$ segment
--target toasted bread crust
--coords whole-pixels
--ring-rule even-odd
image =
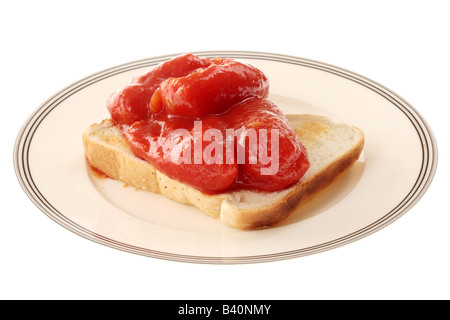
[[[83,143],[85,154],[91,165],[112,178],[134,187],[161,194],[170,199],[195,206],[205,213],[217,219],[229,226],[246,230],[252,230],[272,226],[283,220],[299,206],[307,201],[327,186],[338,176],[352,166],[361,154],[364,144],[364,136],[360,129],[342,124],[336,124],[324,117],[311,115],[287,115],[288,119],[308,151],[312,164],[308,172],[299,182],[287,189],[273,193],[254,191],[237,191],[214,195],[205,194],[190,186],[168,177],[147,162],[134,156],[123,138],[119,128],[115,127],[110,120],[105,120],[98,124],[93,124],[83,132]],[[343,150],[337,149],[330,153],[329,158],[322,159],[323,155],[317,156],[315,150],[322,149],[326,146],[339,143],[339,141],[333,141],[335,132],[341,128],[346,129],[345,138],[352,139],[351,143],[343,144]],[[263,205],[258,205],[257,201],[247,203],[241,199],[249,195],[256,198],[260,197],[266,199]]]
[[[315,174],[314,178],[299,182],[294,186],[286,196],[270,205],[258,210],[237,210],[234,208],[230,208],[228,213],[228,207],[222,207],[221,219],[225,223],[232,226],[239,226],[240,229],[247,230],[252,230],[272,226],[284,220],[295,210],[302,204],[306,203],[335,180],[339,175],[351,167],[359,157],[364,144],[362,139],[361,143],[331,164]]]

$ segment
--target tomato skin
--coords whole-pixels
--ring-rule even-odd
[[[148,102],[153,94],[153,92],[147,88],[139,85],[129,85],[109,97],[107,101],[107,108],[114,122],[121,125],[130,125],[139,120],[147,118],[150,112],[148,108]]]
[[[183,54],[156,66],[153,69],[146,73],[135,77],[131,80],[131,84],[137,84],[149,88],[154,91],[164,80],[173,77],[183,77],[200,68],[206,68],[212,63],[210,59],[201,57],[191,54]]]
[[[255,189],[263,191],[274,191],[282,189],[291,185],[299,180],[309,168],[309,163],[306,149],[304,148],[289,122],[281,111],[274,103],[267,99],[251,99],[235,106],[225,115],[223,120],[235,129],[240,129],[241,133],[238,139],[241,141],[253,130],[257,133],[258,138],[257,147],[257,152],[255,155],[258,159],[257,163],[250,163],[250,155],[251,146],[247,143],[244,147],[245,152],[245,163],[241,164],[239,170],[239,174],[233,187],[236,189]],[[261,134],[260,130],[267,132],[267,141],[261,141]],[[265,165],[262,160],[263,155],[267,157]],[[264,168],[271,173],[263,174]],[[277,135],[272,139],[272,135],[276,131]]]
[[[209,114],[219,114],[225,112],[229,107],[249,98],[267,98],[269,89],[269,82],[265,74],[253,66],[236,60],[228,59],[215,59],[211,65],[204,69],[199,69],[191,73],[184,77],[172,77],[162,82],[159,88],[159,92],[160,98],[158,102],[163,105],[154,109],[158,110],[165,109],[168,114],[181,116],[200,117]]]
[[[124,131],[124,136],[134,154],[143,159],[151,163],[159,170],[168,176],[181,182],[187,183],[197,189],[209,194],[218,193],[229,189],[234,183],[238,174],[238,166],[235,162],[230,164],[224,163],[212,163],[208,164],[202,161],[199,163],[195,163],[196,138],[193,133],[194,127],[192,119],[183,119],[165,118],[163,121],[160,116],[159,120],[146,120],[136,122]],[[179,136],[173,134],[176,129],[186,129],[188,133],[185,143],[190,147],[187,150],[190,154],[185,154],[187,161],[174,161],[171,151],[180,143]],[[202,131],[199,138],[203,137],[203,133],[213,125],[214,121],[208,126],[207,121],[202,123]],[[206,145],[200,142],[202,145],[200,150],[202,154]]]
[[[205,68],[211,64],[211,59],[203,58],[190,54],[186,54],[174,58],[158,65],[145,74],[134,77],[129,84],[117,92],[111,95],[108,99],[106,105],[114,122],[121,125],[130,125],[136,121],[147,118],[150,113],[149,107],[151,99],[155,91],[163,81],[171,77],[182,77],[187,75],[200,68]]]

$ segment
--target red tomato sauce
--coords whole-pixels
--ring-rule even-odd
[[[203,58],[190,54],[186,54],[163,63],[154,68],[150,71],[131,80],[130,84],[112,95],[107,102],[107,107],[115,124],[121,127],[124,136],[134,154],[150,163],[169,177],[189,185],[205,193],[211,194],[241,189],[268,191],[280,190],[297,182],[309,168],[307,153],[286,118],[277,106],[267,98],[269,90],[269,83],[265,74],[253,66],[233,59]]]

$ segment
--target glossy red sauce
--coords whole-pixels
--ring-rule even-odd
[[[299,180],[309,167],[306,151],[285,117],[276,105],[267,99],[269,88],[268,78],[261,71],[251,65],[230,59],[207,59],[188,54],[175,58],[157,66],[149,72],[133,79],[130,84],[110,97],[107,102],[107,107],[114,122],[121,127],[125,138],[135,155],[149,162],[166,175],[181,182],[188,184],[205,193],[216,193],[239,189],[253,189],[265,191],[276,191],[291,185]]]

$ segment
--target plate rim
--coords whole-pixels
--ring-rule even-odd
[[[408,118],[415,129],[422,144],[422,165],[415,183],[407,195],[390,211],[377,220],[362,228],[344,236],[312,246],[288,251],[250,256],[225,257],[215,256],[211,257],[171,253],[135,246],[111,239],[94,232],[70,220],[55,208],[41,193],[34,183],[30,170],[28,158],[29,150],[34,135],[43,119],[68,97],[94,83],[118,74],[140,68],[153,66],[169,59],[187,52],[174,53],[141,59],[121,64],[96,72],[68,85],[51,96],[31,113],[20,128],[15,140],[13,154],[14,169],[19,183],[27,196],[41,211],[58,224],[80,236],[92,241],[118,250],[159,259],[182,262],[214,264],[235,264],[277,261],[301,257],[333,249],[361,239],[389,225],[410,210],[422,197],[428,189],[435,175],[438,161],[438,148],[436,139],[429,125],[420,113],[410,104],[396,93],[377,82],[359,74],[337,66],[315,60],[283,54],[254,51],[234,51],[220,50],[218,51],[205,51],[189,52],[204,57],[213,57],[218,56],[239,59],[256,59],[294,64],[327,72],[354,82],[365,87],[381,96],[399,109]]]

